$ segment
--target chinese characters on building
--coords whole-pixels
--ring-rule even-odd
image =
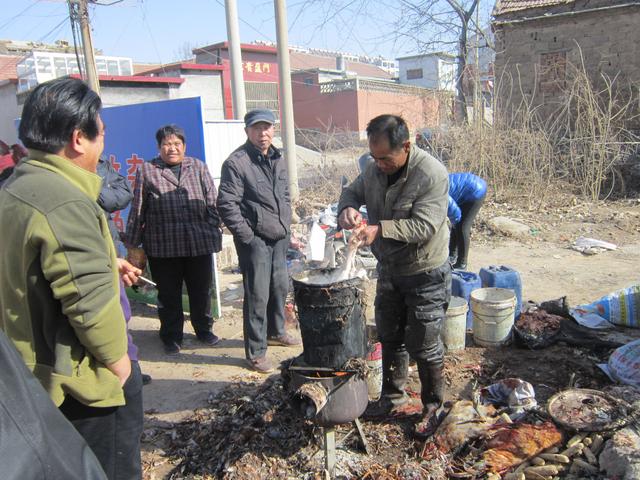
[[[263,62],[242,62],[242,66],[244,71],[254,73],[271,73],[271,64]]]

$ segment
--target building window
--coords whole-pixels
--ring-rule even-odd
[[[423,70],[424,69],[421,68],[417,69],[408,69],[406,73],[407,79],[408,80],[418,79],[422,79],[423,77]]]
[[[542,93],[557,93],[564,89],[566,85],[566,68],[567,64],[566,55],[566,51],[561,52],[543,53],[540,57],[540,71],[539,75],[540,83],[540,89]]]
[[[314,82],[313,79],[314,78],[305,78],[304,80],[304,84],[310,86],[312,86]]]

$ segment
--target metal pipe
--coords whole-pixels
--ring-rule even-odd
[[[274,0],[277,36],[278,65],[279,69],[279,86],[281,115],[281,124],[283,143],[286,156],[288,170],[290,194],[292,203],[297,200],[299,196],[294,118],[293,113],[291,80],[290,63],[288,45],[288,32],[286,8],[285,0]]]
[[[242,66],[241,46],[239,34],[238,16],[236,0],[225,0],[225,7],[228,42],[230,58],[231,81],[233,112],[234,118],[242,120],[246,112],[246,102]]]

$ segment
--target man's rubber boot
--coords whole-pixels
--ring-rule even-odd
[[[419,361],[418,364],[419,377],[421,382],[421,397],[423,405],[423,414],[422,419],[415,425],[415,435],[422,439],[425,439],[431,436],[436,430],[439,424],[439,414],[438,409],[442,406],[444,399],[444,387],[443,364],[428,364],[424,361]]]
[[[399,407],[407,403],[408,397],[405,392],[405,388],[408,378],[409,356],[407,352],[392,352],[391,354],[385,353],[383,348],[383,366],[382,393],[379,400],[370,404],[364,414],[364,416],[372,418],[392,415],[394,408]]]

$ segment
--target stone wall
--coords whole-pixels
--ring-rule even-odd
[[[563,96],[563,87],[567,82],[573,66],[583,66],[596,86],[603,86],[602,74],[612,78],[617,77],[617,84],[623,86],[633,85],[637,94],[637,88],[640,83],[640,56],[637,51],[640,40],[640,5],[606,9],[581,14],[580,10],[594,5],[577,0],[574,12],[558,11],[559,16],[522,21],[525,17],[534,18],[534,13],[527,11],[502,23],[499,17],[494,24],[496,39],[496,93],[498,100],[503,105],[517,106],[523,98],[532,101],[532,105],[545,105],[542,111],[550,116]]]

